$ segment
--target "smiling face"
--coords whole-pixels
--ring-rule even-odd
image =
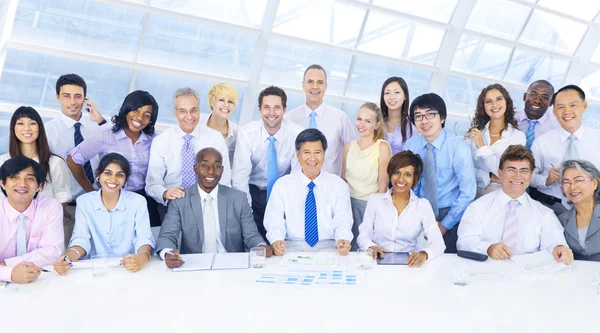
[[[151,120],[152,114],[152,105],[146,105],[141,107],[136,110],[133,110],[127,113],[126,119],[127,125],[129,130],[136,133],[141,131],[147,127]]]
[[[415,171],[414,166],[410,165],[408,166],[402,167],[398,169],[392,173],[390,180],[393,187],[395,193],[404,193],[408,192],[413,188]]]
[[[552,95],[552,88],[544,83],[538,82],[538,83],[531,85],[528,90],[524,95],[523,99],[524,103],[524,110],[526,114],[529,119],[534,120],[541,118],[547,110],[551,101]]]
[[[581,98],[576,90],[570,89],[562,91],[556,95],[553,112],[557,119],[563,129],[572,134],[578,130],[581,127],[583,115],[587,109],[588,103]]]
[[[377,122],[376,116],[377,116],[375,112],[368,108],[363,107],[358,110],[355,123],[355,126],[358,134],[361,138],[366,137],[373,137],[375,130],[379,128],[381,124]]]
[[[84,102],[84,88],[76,85],[67,84],[60,87],[59,93],[56,97],[61,106],[61,110],[63,114],[72,119],[78,122],[81,117],[82,113],[82,109]]]
[[[524,160],[514,161],[506,160],[504,163],[503,168],[498,171],[502,186],[502,190],[511,198],[515,199],[521,196],[526,190],[530,183],[532,175],[531,165],[529,160],[525,159]]]
[[[499,120],[503,120],[505,115],[506,109],[506,100],[501,92],[497,89],[490,89],[486,94],[483,102],[484,106],[485,113],[489,116],[491,120],[497,119]]]
[[[438,111],[429,109],[417,108],[414,111],[415,121],[415,125],[420,134],[422,134],[427,142],[433,142],[440,134],[442,130],[442,125],[445,120],[442,120],[440,116]],[[419,121],[416,120],[419,116],[423,117]],[[426,119],[429,117],[430,119]]]
[[[402,106],[406,99],[405,94],[398,82],[394,81],[387,85],[384,90],[384,101],[389,111],[400,110]]]
[[[593,202],[593,196],[598,184],[597,180],[586,173],[582,172],[575,167],[570,167],[564,171],[562,184],[564,193],[569,200],[575,204],[592,200]]]
[[[323,103],[323,99],[327,88],[327,84],[324,71],[314,68],[307,71],[303,82],[302,87],[305,93],[306,101],[307,105],[317,107]]]
[[[308,179],[314,180],[320,173],[325,157],[325,151],[322,142],[320,141],[305,142],[300,146],[300,150],[297,153],[297,158],[304,174]]]
[[[16,174],[11,176],[8,176],[4,182],[0,181],[0,185],[6,192],[9,203],[14,207],[28,207],[35,195],[39,190],[39,186],[32,167],[27,167]]]
[[[195,96],[180,96],[175,99],[174,114],[178,120],[178,124],[183,131],[188,134],[192,132],[196,127],[199,121],[199,102]]]
[[[103,192],[112,193],[119,192],[124,185],[126,181],[127,177],[125,172],[118,163],[109,163],[104,170],[100,173],[99,178],[99,182]]]
[[[265,128],[270,135],[274,135],[280,128],[283,120],[283,116],[286,110],[283,106],[282,100],[280,96],[270,95],[266,95],[268,96],[263,96],[262,103],[259,109]]]
[[[30,144],[35,143],[38,138],[39,132],[39,127],[36,121],[30,118],[26,117],[22,117],[16,121],[14,129],[16,138],[23,144]]]
[[[226,119],[230,116],[235,109],[236,105],[235,101],[227,98],[223,96],[217,96],[212,98],[214,99],[211,104],[212,114],[218,117]]]
[[[222,157],[220,153],[214,149],[207,149],[201,151],[198,155],[194,166],[194,170],[197,176],[199,186],[204,192],[209,193],[217,186],[221,178],[223,172]]]

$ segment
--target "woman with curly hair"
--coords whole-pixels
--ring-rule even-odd
[[[506,89],[501,84],[492,84],[483,89],[479,95],[472,127],[466,134],[466,141],[470,145],[476,170],[476,176],[478,188],[476,198],[495,190],[501,187],[498,175],[499,161],[502,154],[508,146],[515,144],[525,145],[526,141],[525,134],[517,129],[517,123],[515,117],[515,110],[512,99]]]
[[[89,138],[68,152],[67,163],[77,181],[86,192],[96,191],[92,184],[95,182],[91,170],[84,170],[85,163],[97,155],[101,159],[106,155],[114,152],[123,155],[128,161],[131,166],[131,175],[123,187],[128,191],[135,192],[145,197],[148,203],[151,226],[160,226],[160,218],[157,211],[157,203],[145,193],[145,181],[149,163],[150,151],[151,144],[154,137],[155,126],[159,108],[158,104],[151,94],[145,91],[138,90],[129,94],[125,99],[118,114],[112,117],[113,128],[104,130]]]

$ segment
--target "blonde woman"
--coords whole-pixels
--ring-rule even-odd
[[[218,83],[209,90],[208,95],[208,102],[211,110],[211,114],[200,114],[200,122],[208,127],[220,132],[223,136],[227,144],[229,156],[229,160],[233,162],[233,157],[235,149],[235,145],[239,126],[228,119],[233,113],[237,105],[238,99],[238,94],[236,89],[230,83]]]
[[[362,221],[366,206],[367,200],[371,194],[388,192],[389,178],[386,168],[392,156],[391,148],[388,142],[384,140],[385,134],[382,111],[375,103],[367,102],[358,109],[355,125],[359,138],[344,145],[341,177],[348,183],[349,187],[354,222],[352,230],[354,237],[352,244],[352,249],[357,249],[356,242],[358,234],[358,229]]]

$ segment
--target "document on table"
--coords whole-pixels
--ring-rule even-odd
[[[535,253],[520,255],[515,255],[511,258],[517,265],[522,272],[533,274],[548,274],[557,272],[567,267],[564,263],[557,263],[553,256],[549,252],[545,251],[540,251]]]
[[[318,254],[312,253],[285,253],[281,260],[280,264],[284,266],[340,266],[340,261],[338,255],[334,253],[322,253]]]
[[[84,259],[86,260],[81,260],[74,262],[72,262],[72,268],[75,269],[87,269],[92,268],[91,261],[90,259]],[[114,258],[108,258],[108,266],[111,267],[119,267],[122,259],[121,257],[116,257]]]
[[[205,254],[185,254],[181,255],[184,262],[182,266],[173,269],[174,272],[183,271],[208,270],[231,269],[245,269],[249,268],[249,253],[207,253]]]
[[[343,270],[321,271],[312,271],[290,270],[291,271],[276,273],[261,273],[257,275],[255,283],[260,284],[294,285],[309,286],[325,286],[340,285],[357,286],[357,274],[346,274]]]

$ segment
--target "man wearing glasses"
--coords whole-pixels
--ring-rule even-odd
[[[526,192],[532,177],[532,171],[535,165],[534,157],[529,149],[521,145],[510,145],[501,156],[498,173],[503,187],[478,199],[469,206],[463,215],[458,232],[458,239],[457,246],[458,250],[471,251],[489,255],[493,259],[502,260],[510,258],[514,255],[530,253],[544,250],[551,253],[557,262],[569,264],[573,261],[573,253],[567,245],[560,222],[552,210],[532,199]]]
[[[527,92],[523,94],[524,110],[517,112],[516,117],[519,130],[526,134],[526,147],[531,148],[534,139],[554,129],[560,127],[555,117],[550,113],[546,112],[551,103],[554,92],[554,88],[551,83],[545,80],[539,80],[534,82],[528,87]]]
[[[424,169],[419,184],[415,187],[414,191],[419,197],[427,199],[431,204],[446,245],[445,253],[456,253],[456,245],[458,224],[467,206],[475,199],[476,187],[475,171],[470,148],[464,140],[448,132],[444,128],[447,114],[445,103],[441,97],[433,93],[418,96],[410,105],[410,116],[419,133],[407,140],[404,148],[420,155],[424,162]]]

